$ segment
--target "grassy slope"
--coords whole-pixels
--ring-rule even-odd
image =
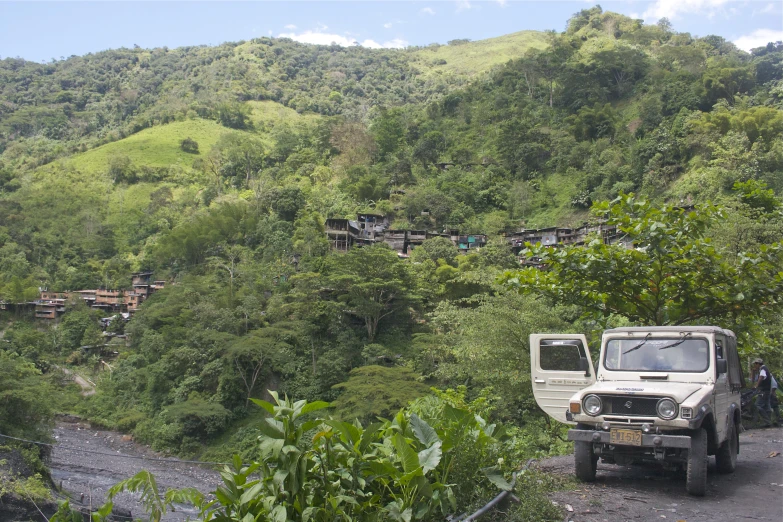
[[[184,167],[191,167],[193,160],[200,155],[186,153],[181,150],[179,145],[182,140],[189,137],[198,142],[201,155],[208,153],[210,148],[217,142],[221,134],[229,130],[212,121],[197,119],[172,123],[143,130],[126,138],[74,156],[70,159],[70,166],[84,173],[92,173],[105,172],[111,157],[115,155],[127,155],[136,166],[144,165],[155,167],[162,167],[178,164]]]
[[[503,64],[512,59],[519,58],[529,49],[544,49],[547,45],[544,33],[536,31],[522,31],[498,37],[482,40],[460,45],[449,45],[420,49],[413,52],[412,64],[425,75],[441,74],[472,77],[489,70],[495,66]],[[445,60],[446,64],[436,65],[437,60]]]
[[[224,133],[233,132],[242,132],[228,129],[211,120],[195,119],[171,123],[146,129],[125,138],[73,156],[65,161],[65,165],[85,174],[96,174],[106,172],[110,158],[117,155],[127,155],[136,166],[165,167],[172,165],[190,167],[195,159],[206,155]],[[265,138],[264,131],[280,124],[301,122],[310,123],[315,121],[320,117],[316,115],[301,115],[293,110],[271,100],[261,102],[247,102],[251,109],[251,119],[261,138]],[[180,148],[180,142],[188,137],[199,143],[199,154],[184,153]],[[50,171],[58,164],[52,164],[40,170]]]
[[[249,101],[245,103],[251,107],[251,119],[254,125],[259,131],[268,130],[280,124],[295,124],[300,123],[309,124],[314,123],[322,117],[317,114],[300,114],[294,110],[274,101]]]

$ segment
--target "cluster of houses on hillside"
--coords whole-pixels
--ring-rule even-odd
[[[486,245],[488,238],[483,234],[461,234],[456,230],[447,230],[439,233],[422,230],[391,229],[387,216],[375,214],[358,214],[356,220],[332,218],[326,219],[325,232],[332,248],[337,251],[345,252],[354,247],[359,247],[381,242],[388,244],[400,257],[407,258],[414,249],[428,239],[439,237],[447,238],[463,253],[476,251]],[[151,294],[165,286],[165,281],[153,279],[153,272],[139,272],[132,274],[131,289],[119,290],[98,289],[57,292],[41,290],[39,298],[31,302],[11,304],[0,301],[0,310],[23,309],[34,312],[36,318],[44,320],[55,320],[65,312],[67,301],[81,298],[90,308],[102,310],[109,316],[121,314],[128,319]],[[526,243],[556,246],[557,245],[582,244],[590,237],[598,237],[608,244],[622,244],[628,248],[633,248],[632,242],[614,226],[603,224],[586,224],[577,228],[552,227],[541,229],[524,229],[504,236],[522,265],[538,266],[537,259],[528,259],[521,255]]]
[[[385,216],[373,214],[358,214],[356,220],[331,218],[326,220],[325,227],[327,237],[333,249],[339,251],[344,252],[355,246],[364,246],[379,242],[384,242],[397,252],[400,257],[408,257],[411,251],[428,239],[439,236],[449,238],[457,247],[463,253],[485,246],[488,236],[479,234],[473,235],[460,235],[458,231],[453,230],[437,233],[420,230],[391,229],[389,219]]]
[[[446,237],[463,253],[479,249],[487,244],[487,236],[482,234],[465,235],[456,230],[447,230],[442,233],[431,232],[424,230],[413,230],[391,229],[389,219],[383,215],[369,214],[358,214],[356,220],[332,218],[326,219],[325,232],[333,250],[344,252],[353,247],[359,247],[380,242],[386,243],[401,257],[408,257],[413,249],[429,238]],[[630,248],[632,246],[626,236],[617,230],[616,226],[603,224],[587,224],[577,228],[552,227],[543,229],[524,229],[504,236],[521,263],[528,264],[520,254],[527,242],[533,244],[540,243],[546,246],[582,244],[590,237],[599,237],[607,244],[621,243]]]
[[[82,299],[90,308],[104,311],[106,315],[122,314],[127,318],[137,310],[141,303],[157,290],[164,288],[166,281],[158,280],[153,280],[153,272],[140,272],[132,274],[131,280],[131,289],[117,290],[101,289],[54,292],[43,289],[40,292],[39,298],[34,301],[14,304],[4,303],[0,307],[8,311],[11,307],[29,310],[33,308],[36,319],[55,320],[65,312],[67,301],[75,299]]]

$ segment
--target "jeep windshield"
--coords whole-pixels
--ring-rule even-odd
[[[709,345],[707,340],[702,338],[692,338],[688,336],[676,337],[657,337],[653,338],[649,335],[644,338],[634,338],[610,339],[607,343],[605,353],[604,365],[607,370],[622,371],[651,371],[686,372],[699,373],[707,370],[709,363]]]

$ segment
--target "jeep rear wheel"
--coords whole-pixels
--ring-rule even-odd
[[[596,475],[598,457],[594,454],[592,442],[576,441],[574,444],[575,468],[577,478],[584,482],[594,482]]]
[[[707,432],[702,427],[691,435],[691,446],[688,452],[687,463],[687,470],[686,489],[689,494],[696,496],[704,496],[706,492],[708,456],[707,449]]]
[[[719,449],[716,455],[716,463],[718,472],[723,474],[732,473],[736,470],[737,455],[739,449],[738,434],[738,428],[732,420],[728,425],[726,439]]]

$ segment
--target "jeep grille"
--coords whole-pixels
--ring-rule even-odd
[[[604,405],[602,414],[608,414],[632,416],[657,417],[656,406],[661,397],[650,397],[630,396],[627,395],[623,396],[600,396]]]

